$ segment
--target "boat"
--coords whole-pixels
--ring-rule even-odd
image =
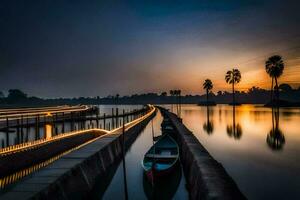
[[[164,125],[166,126],[162,126],[161,129],[161,130],[163,134],[168,134],[168,133],[172,134],[174,131],[174,130],[173,126],[169,125]]]
[[[178,145],[174,139],[170,136],[167,134],[165,134],[147,151],[142,162],[142,165],[147,178],[152,184],[156,181],[162,179],[172,172],[174,168],[175,169],[179,159],[179,149]]]
[[[169,118],[165,118],[161,124],[161,129],[163,134],[167,134],[168,133],[172,134],[174,131],[173,125],[172,124]]]
[[[162,136],[163,135],[158,135],[160,136],[154,136],[153,139],[154,142],[159,140]]]

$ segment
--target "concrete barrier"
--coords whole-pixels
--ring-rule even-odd
[[[238,187],[231,177],[227,173],[223,166],[212,157],[209,153],[202,145],[199,141],[187,127],[183,124],[181,119],[176,116],[175,114],[171,113],[165,109],[160,107],[160,111],[161,111],[164,118],[163,126],[169,128],[168,132],[170,132],[170,126],[174,128],[173,134],[178,143],[180,150],[180,156],[184,171],[185,176],[187,180],[187,187],[189,191],[190,199],[240,199],[246,199],[244,195],[240,191]]]
[[[103,191],[110,181],[109,176],[115,168],[116,164],[121,161],[122,151],[123,134],[118,133],[116,134],[107,134],[85,146],[77,150],[63,156],[58,160],[21,181],[0,197],[2,199],[83,199],[88,199],[91,192],[94,188],[96,181],[103,181]],[[153,111],[152,114],[139,123],[129,128],[125,133],[125,150],[129,148],[141,131],[147,124],[155,114]]]

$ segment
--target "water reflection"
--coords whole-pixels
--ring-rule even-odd
[[[236,114],[235,107],[233,104],[232,109],[232,117],[233,121],[232,124],[228,125],[227,124],[226,130],[227,134],[229,137],[233,137],[235,139],[240,139],[242,135],[242,128],[240,124],[238,123],[236,123]]]
[[[206,114],[206,121],[203,125],[203,129],[208,135],[212,134],[214,130],[214,126],[213,121],[210,120],[210,107],[208,106],[206,106],[207,113]],[[212,109],[211,111],[213,111]]]
[[[267,137],[266,141],[268,145],[271,149],[276,151],[277,150],[282,150],[285,143],[285,137],[282,131],[282,130],[279,129],[279,108],[272,108],[272,128],[267,136]],[[275,120],[275,124],[274,122]]]
[[[154,200],[157,199],[165,200],[169,200],[173,199],[181,180],[182,173],[180,165],[177,165],[172,174],[173,175],[166,178],[156,182],[156,183],[153,187],[152,185],[147,178],[145,174],[143,176],[143,186],[144,192],[148,199]]]
[[[222,163],[227,172],[231,175],[248,199],[300,199],[299,181],[300,173],[300,108],[280,108],[275,117],[275,110],[273,110],[273,124],[272,121],[272,109],[259,105],[246,105],[235,106],[235,123],[233,121],[232,106],[226,105],[218,105],[209,109],[214,111],[214,115],[209,114],[209,119],[214,121],[213,135],[203,134],[203,123],[207,121],[207,109],[194,105],[184,105],[182,119],[185,124],[216,160]],[[241,135],[241,139],[236,141],[233,137],[234,133],[235,129],[235,135]],[[276,151],[271,149],[271,147],[275,148],[282,147],[282,149]],[[267,137],[269,137],[270,147],[267,143]],[[229,134],[226,133],[227,126]],[[277,183],[280,179],[280,184]]]

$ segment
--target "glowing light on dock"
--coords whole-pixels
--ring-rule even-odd
[[[54,141],[60,140],[64,138],[71,137],[75,135],[88,133],[93,132],[98,134],[98,136],[80,145],[70,149],[51,158],[43,162],[34,165],[28,168],[19,171],[9,175],[0,179],[0,188],[3,188],[10,184],[15,182],[28,175],[48,165],[57,160],[63,156],[71,152],[89,144],[101,138],[110,134],[121,134],[123,128],[122,126],[109,131],[102,129],[94,129],[94,128],[86,130],[79,131],[75,131],[58,135],[52,137],[25,143],[7,147],[0,150],[0,157],[15,153],[22,151],[26,151]],[[149,109],[147,113],[140,117],[132,121],[125,124],[124,126],[126,131],[144,120],[153,114],[156,110],[155,106],[149,105]]]

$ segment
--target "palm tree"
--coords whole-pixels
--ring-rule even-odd
[[[226,82],[233,85],[232,86],[233,94],[232,92],[233,98],[233,106],[235,103],[235,91],[234,87],[235,83],[239,83],[241,80],[241,74],[239,70],[237,69],[233,69],[229,71],[227,71],[225,78]]]
[[[206,100],[208,106],[208,98],[209,92],[213,87],[212,81],[210,79],[206,79],[203,84],[203,87],[206,91]]]
[[[273,104],[273,82],[275,79],[276,96],[277,104],[279,100],[279,90],[278,83],[277,79],[282,75],[284,68],[284,64],[281,56],[277,55],[275,55],[270,57],[269,57],[265,64],[265,67],[266,71],[272,79],[271,92],[271,101]]]

